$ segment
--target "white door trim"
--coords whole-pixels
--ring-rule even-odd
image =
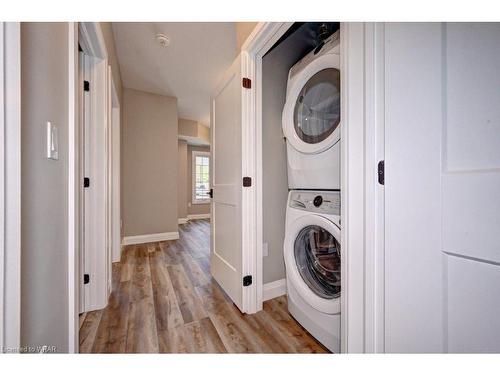
[[[0,25],[0,80],[3,84],[0,89],[0,130],[0,174],[4,182],[0,186],[0,210],[2,214],[0,220],[0,327],[0,345],[4,350],[8,348],[16,349],[20,347],[21,291],[21,76],[21,65],[20,22],[2,23]]]
[[[374,352],[383,352],[384,328],[384,188],[378,182],[377,163],[384,158],[384,61],[383,46],[384,30],[383,25],[372,23],[341,23],[342,91],[342,112],[345,117],[343,121],[341,150],[342,230],[342,274],[341,351],[349,353]]]
[[[79,144],[80,140],[78,103],[79,95],[78,91],[79,87],[78,72],[78,24],[71,21],[68,25],[68,144],[68,301],[69,305],[68,312],[68,353],[77,353],[79,342],[78,334],[79,324],[78,316],[79,310],[79,256],[80,234],[80,179],[79,166],[80,161]]]
[[[377,166],[380,161],[385,159],[385,128],[384,124],[385,118],[385,56],[384,51],[385,23],[366,23],[365,28],[365,158],[365,346],[364,351],[368,353],[381,353],[385,352],[384,340],[385,336],[384,299],[384,261],[385,191],[383,185],[379,184],[378,179]]]
[[[112,94],[110,127],[111,141],[110,157],[111,179],[111,242],[112,262],[119,262],[121,255],[121,216],[120,193],[120,144],[121,134],[120,111],[121,110],[118,94],[116,90],[116,86],[112,78],[111,66],[109,69],[109,75],[111,82],[111,94]]]
[[[68,295],[68,327],[69,353],[78,353],[79,333],[78,316],[79,310],[80,274],[78,250],[80,246],[80,209],[83,183],[80,179],[80,148],[79,129],[79,125],[78,110],[78,94],[79,86],[78,73],[79,69],[78,48],[78,42],[86,54],[102,59],[101,65],[107,67],[107,53],[102,31],[98,22],[86,22],[82,23],[69,23],[69,53],[68,58],[69,88],[69,131],[68,162],[69,166],[68,193]],[[101,94],[106,95],[106,70],[97,79],[105,90]],[[101,115],[99,121],[107,124],[105,111]],[[106,105],[107,101],[103,99],[102,105]]]
[[[88,55],[100,58],[107,61],[108,56],[103,34],[99,22],[79,22],[79,36],[80,34],[79,42],[82,47],[83,51]]]
[[[262,89],[259,81],[262,77],[262,57],[286,31],[294,23],[278,23],[268,22],[258,24],[242,46],[242,58],[244,62],[242,72],[243,76],[251,79],[253,89],[245,91],[243,99],[243,115],[242,130],[244,139],[242,153],[243,175],[252,177],[253,181],[251,188],[244,189],[242,211],[243,267],[244,275],[253,275],[254,283],[244,288],[243,301],[246,313],[254,313],[262,310],[263,296],[263,273],[262,269],[263,237],[262,180]]]

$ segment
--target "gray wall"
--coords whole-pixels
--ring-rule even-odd
[[[178,218],[187,218],[188,213],[187,178],[187,148],[188,150],[187,141],[179,140],[178,143]]]
[[[21,177],[22,191],[21,231],[22,241],[21,274],[21,346],[56,345],[58,352],[66,352],[68,348],[68,324],[67,237],[68,129],[68,23],[21,23],[21,34],[22,116],[21,143],[22,163]],[[51,121],[59,128],[59,161],[45,159],[45,121]]]
[[[288,193],[288,188],[286,154],[286,144],[283,137],[282,128],[282,112],[286,97],[286,88],[288,71],[304,53],[304,40],[297,35],[291,36],[267,54],[263,60],[262,72],[263,76],[262,98],[263,108],[262,119],[263,127],[262,134],[263,142],[262,146],[263,158],[263,239],[264,243],[268,243],[269,255],[263,258],[263,281],[267,283],[285,278],[285,271],[283,253],[283,245],[285,226],[286,205]]]
[[[202,204],[192,204],[192,182],[192,151],[199,151],[210,152],[210,146],[194,146],[188,145],[187,154],[187,197],[188,213],[189,215],[198,214],[206,214],[210,213],[210,203]]]
[[[177,205],[178,133],[177,99],[172,97],[168,97],[125,88],[123,94],[122,149],[122,174],[121,178],[123,202],[122,209],[124,236],[142,235],[177,231],[177,218],[178,212]]]
[[[237,22],[236,25],[236,39],[238,54],[241,48],[241,47],[255,27],[258,23],[256,22]]]

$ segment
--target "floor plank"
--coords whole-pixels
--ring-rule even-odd
[[[106,309],[82,314],[80,324],[80,353],[289,353],[323,353],[328,351],[294,320],[287,311],[285,295],[264,303],[264,309],[256,314],[243,315],[210,275],[210,220],[195,220],[179,226],[180,240],[144,244],[124,246],[120,262],[113,265],[113,290]]]
[[[91,353],[103,311],[104,310],[99,310],[86,313],[85,319],[79,331],[79,343],[80,353]]]
[[[156,353],[159,351],[157,330],[156,327],[156,318],[154,308],[154,302],[151,279],[147,247],[143,245],[138,247],[136,257],[136,262],[131,280],[130,301],[128,313],[128,324],[127,337],[125,351],[128,353]]]

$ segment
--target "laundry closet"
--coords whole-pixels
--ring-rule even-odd
[[[333,352],[340,352],[340,99],[340,52],[339,23],[295,23],[262,58],[262,164],[263,270],[264,298],[266,293],[266,285],[274,285],[286,280],[289,310],[296,320]]]

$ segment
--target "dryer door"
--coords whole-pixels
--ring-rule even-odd
[[[302,298],[314,308],[325,313],[331,314],[340,312],[340,293],[341,269],[340,230],[335,224],[323,217],[314,214],[304,216],[296,220],[287,230],[285,241],[285,261],[287,269],[287,276]]]
[[[283,114],[283,129],[288,141],[299,151],[305,153],[319,153],[329,148],[339,140],[340,136],[341,103],[340,69],[332,67],[337,65],[326,59],[338,60],[338,55],[329,54],[321,57],[314,61],[303,70],[294,82],[289,92]]]

